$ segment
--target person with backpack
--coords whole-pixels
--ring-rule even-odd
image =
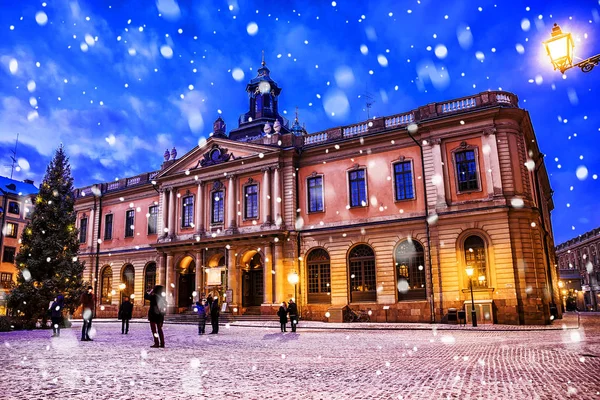
[[[164,334],[162,329],[166,312],[167,303],[165,297],[163,285],[157,285],[149,292],[144,294],[144,298],[150,301],[150,305],[148,314],[148,318],[153,336],[154,341],[154,345],[150,346],[153,348],[165,348]]]
[[[60,293],[50,307],[51,311],[51,318],[53,333],[52,337],[60,337],[60,328],[63,321],[62,311],[64,307],[64,296]]]
[[[206,299],[202,299],[200,302],[196,302],[196,306],[198,315],[199,316],[198,329],[198,335],[201,335],[205,333],[206,317],[207,319],[208,308]]]

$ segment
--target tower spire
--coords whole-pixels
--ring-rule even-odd
[[[264,54],[264,50],[262,50],[262,60],[261,65],[264,66],[266,65]]]
[[[298,116],[298,106],[296,106],[295,109],[295,122],[298,122],[299,121]]]

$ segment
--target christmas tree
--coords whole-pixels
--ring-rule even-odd
[[[31,220],[22,233],[20,250],[16,257],[16,265],[19,272],[17,282],[8,297],[8,305],[14,314],[24,316],[27,321],[34,321],[40,318],[46,319],[50,302],[59,294],[63,294],[65,298],[65,308],[73,312],[84,289],[82,278],[84,266],[78,259],[77,255],[79,247],[78,231],[75,226],[76,216],[74,209],[73,180],[69,163],[62,145],[57,150],[47,169],[34,204]]]

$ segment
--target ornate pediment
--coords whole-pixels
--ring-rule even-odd
[[[213,144],[210,150],[203,154],[203,158],[199,162],[200,166],[203,167],[210,166],[226,162],[235,158],[232,154],[228,152],[228,149],[220,147],[218,144]]]

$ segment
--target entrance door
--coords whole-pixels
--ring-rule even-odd
[[[195,288],[195,273],[189,274],[179,274],[178,307],[190,307],[193,303],[193,292]]]
[[[263,301],[263,270],[262,266],[259,268],[252,268],[243,272],[243,285],[242,283],[243,298],[242,305],[243,307],[260,306]]]

